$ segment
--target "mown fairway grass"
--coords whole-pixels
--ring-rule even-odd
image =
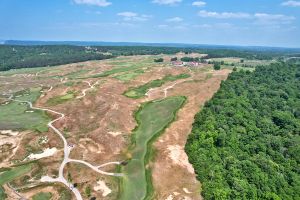
[[[42,111],[34,110],[29,110],[29,105],[25,103],[21,103],[13,101],[6,105],[0,105],[0,130],[18,130],[16,129],[24,130],[36,130],[40,132],[44,132],[48,130],[47,124],[50,120],[46,113]],[[17,100],[35,102],[40,95],[40,88],[34,88],[29,91],[26,91],[16,95],[23,95],[15,98]],[[34,111],[32,112],[25,112],[27,111]]]
[[[167,82],[171,81],[175,81],[175,80],[188,78],[191,76],[188,74],[182,74],[174,76],[172,75],[168,75],[163,78],[164,79],[159,79],[151,81],[145,84],[135,88],[131,88],[123,94],[126,96],[130,98],[140,98],[144,97],[147,92],[150,88],[160,87],[161,86]]]
[[[111,70],[109,70],[99,74],[92,75],[91,78],[94,78],[105,77],[115,74],[120,73],[127,72],[131,71],[136,70],[142,67],[140,64],[133,64],[129,66],[119,67],[121,68],[115,68]]]
[[[140,109],[136,112],[135,116],[138,123],[138,125],[133,132],[132,141],[132,145],[129,151],[133,157],[126,166],[122,167],[121,171],[125,174],[121,182],[121,200],[139,200],[143,199],[147,196],[151,195],[152,192],[151,175],[149,170],[145,168],[149,160],[152,150],[152,143],[175,118],[177,111],[181,108],[185,101],[185,97],[179,96],[174,97],[170,97],[159,101],[154,101],[143,104]]]
[[[64,77],[66,77],[70,79],[75,79],[80,77],[84,74],[89,72],[91,70],[84,69],[80,69],[82,70],[75,71],[65,75]]]
[[[136,70],[135,71],[122,74],[120,74],[114,77],[115,78],[122,81],[129,81],[136,78],[138,76],[144,73],[144,70],[140,69]]]
[[[53,106],[64,103],[75,98],[75,97],[74,93],[70,92],[69,91],[66,95],[58,96],[51,98],[47,101],[47,105],[52,106]]]
[[[109,63],[113,65],[113,69],[97,74],[91,75],[89,78],[96,78],[105,77],[121,73],[124,75],[127,73],[129,74],[132,73],[140,73],[137,71],[154,65],[154,64],[153,60],[145,59],[144,60],[134,61],[129,60],[121,61],[114,61]],[[88,77],[85,77],[83,78],[88,78]]]
[[[0,200],[3,200],[7,198],[7,195],[6,195],[3,187],[1,185],[0,187]]]
[[[50,200],[52,196],[53,195],[49,192],[42,192],[38,193],[31,198],[34,200]]]
[[[0,186],[10,182],[16,178],[17,178],[27,173],[31,170],[32,166],[32,164],[25,164],[27,165],[22,165],[9,170],[4,172],[0,173]]]

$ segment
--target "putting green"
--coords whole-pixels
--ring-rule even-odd
[[[36,130],[40,132],[44,132],[48,130],[47,123],[51,120],[44,111],[35,110],[29,109],[28,104],[12,101],[5,105],[0,105],[0,130]],[[39,97],[41,88],[33,88],[29,90],[21,92],[15,95],[15,100],[35,102]]]
[[[185,101],[185,97],[179,96],[175,97],[171,97],[158,101],[149,102],[144,104],[136,113],[136,118],[138,125],[133,133],[132,140],[133,144],[129,151],[133,157],[126,166],[122,167],[121,171],[125,174],[121,181],[121,200],[142,200],[152,192],[152,186],[151,182],[150,171],[144,166],[148,163],[151,153],[152,143],[167,126],[175,119],[176,113],[182,106]]]

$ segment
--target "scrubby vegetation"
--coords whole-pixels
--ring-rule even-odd
[[[257,68],[255,72],[241,71],[232,73],[226,81],[222,83],[221,88],[210,101],[206,103],[201,112],[196,115],[192,131],[186,146],[186,151],[202,185],[204,199],[259,199],[286,200],[299,199],[300,195],[300,135],[300,66],[281,63]]]
[[[171,57],[171,61],[177,61],[179,59],[177,57],[173,57],[172,59]]]
[[[220,70],[221,68],[220,64],[214,64],[214,67],[213,65],[214,70]]]
[[[49,192],[42,192],[38,193],[32,197],[32,200],[50,200],[52,198],[52,194]]]
[[[154,63],[155,62],[159,63],[164,61],[164,59],[162,58],[156,58],[158,59],[154,59]]]

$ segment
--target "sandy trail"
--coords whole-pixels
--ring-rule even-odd
[[[151,99],[151,95],[157,92],[159,92],[163,91],[164,93],[164,98],[167,98],[168,93],[168,89],[169,90],[173,88],[178,84],[191,80],[192,80],[192,76],[191,78],[185,79],[180,80],[175,82],[172,84],[168,86],[166,86],[162,88],[161,87],[157,88],[150,88],[145,95],[149,101],[150,97]]]
[[[95,88],[95,86],[100,82],[98,81],[97,81],[93,84],[92,84],[88,81],[82,81],[88,84],[89,86],[89,88],[87,88],[82,91],[82,95],[78,96],[77,99],[80,99],[86,96],[86,92],[89,90],[91,90]]]
[[[85,165],[98,173],[111,176],[122,176],[122,174],[105,172],[99,169],[101,166],[100,164],[100,167],[94,166],[91,164],[87,162],[80,160],[70,159],[69,156],[71,151],[73,147],[72,145],[68,145],[67,141],[63,135],[53,124],[58,121],[64,118],[65,116],[64,114],[50,109],[34,107],[31,102],[27,101],[22,101],[13,99],[13,95],[11,95],[8,99],[13,101],[22,103],[26,103],[29,105],[30,109],[37,110],[45,111],[53,113],[59,116],[59,117],[55,119],[48,123],[48,127],[49,127],[62,139],[64,146],[64,158],[59,168],[59,174],[57,178],[53,178],[48,176],[44,176],[41,178],[41,182],[48,182],[52,183],[57,182],[64,184],[66,186],[71,189],[77,200],[82,200],[82,197],[78,189],[74,187],[72,183],[69,182],[64,178],[63,173],[64,168],[67,163],[75,162],[76,163],[80,163],[84,165]],[[114,164],[121,164],[121,162],[110,162],[112,163],[108,163],[105,165]],[[106,164],[101,165],[103,166]]]

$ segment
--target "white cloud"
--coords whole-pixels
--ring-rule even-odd
[[[165,21],[169,22],[181,22],[184,20],[182,18],[178,17],[173,17],[175,18],[170,18]]]
[[[153,0],[152,3],[154,3],[162,5],[174,5],[174,4],[182,2],[182,0]]]
[[[75,2],[73,3],[79,4],[83,4],[96,6],[105,7],[110,5],[113,3],[106,1],[108,0],[72,0]]]
[[[187,26],[185,25],[172,26],[164,24],[163,24],[156,26],[160,29],[165,30],[188,30]]]
[[[279,14],[256,13],[254,14],[238,12],[239,13],[228,12],[224,12],[220,13],[216,12],[211,12],[203,10],[201,11],[199,11],[198,15],[201,17],[207,18],[226,19],[233,19],[231,18],[239,19],[250,19],[255,20],[255,23],[258,24],[286,24],[290,23],[294,20],[296,19],[294,18],[296,17]]]
[[[196,1],[192,3],[193,6],[202,7],[206,5],[206,2],[202,1]]]
[[[157,28],[162,28],[162,29],[170,27],[168,26],[170,25],[162,24],[157,26],[159,27]]]
[[[236,27],[232,24],[228,23],[214,23],[212,24],[205,24],[193,25],[194,28],[209,29],[217,29],[215,28],[224,29],[232,29]]]
[[[300,1],[297,1],[292,0],[284,2],[280,5],[285,6],[296,7],[300,7]]]
[[[153,16],[149,15],[144,15],[146,14],[139,15],[138,13],[130,12],[121,12],[116,15],[123,17],[123,20],[126,21],[146,21],[148,20]]]
[[[254,17],[256,20],[255,24],[265,24],[269,25],[280,24],[288,24],[295,20],[295,17],[291,16],[288,16],[280,14],[274,14],[260,13],[256,13],[255,12]]]
[[[129,17],[135,17],[139,14],[132,12],[122,12],[117,14],[118,16]]]
[[[216,12],[211,12],[203,10],[202,10],[198,12],[198,14],[200,17],[211,18],[225,19],[234,18],[239,18],[237,19],[246,18],[251,18],[251,15],[247,13],[237,12],[239,13],[228,12],[224,12],[220,13]]]

